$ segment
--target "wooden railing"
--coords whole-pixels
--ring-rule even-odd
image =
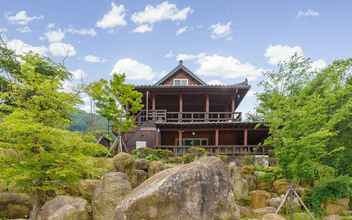
[[[222,145],[214,146],[216,145],[211,145],[209,146],[202,146],[202,148],[206,149],[208,153],[208,155],[267,155],[270,153],[271,147],[266,145]],[[163,146],[158,146],[157,149],[160,149],[172,151],[175,155],[182,155],[191,147],[189,146],[185,146],[165,145],[161,145]]]
[[[140,124],[145,121],[166,122],[171,122],[169,123],[176,122],[184,123],[191,122],[228,122],[241,121],[241,112],[168,112],[165,110],[142,110],[137,116],[137,120]]]

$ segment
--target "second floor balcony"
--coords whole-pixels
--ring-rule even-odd
[[[237,122],[241,121],[241,112],[170,112],[161,108],[160,110],[143,110],[137,115],[136,120],[138,124],[140,124],[146,121],[151,121],[157,123],[226,123]]]

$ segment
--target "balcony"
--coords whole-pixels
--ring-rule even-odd
[[[165,110],[143,110],[136,116],[136,120],[138,124],[142,124],[143,122],[150,121],[158,123],[222,123],[237,122],[241,121],[241,112],[169,112]]]

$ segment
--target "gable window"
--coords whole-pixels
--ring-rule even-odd
[[[174,79],[173,82],[173,86],[187,86],[188,84],[188,79]]]

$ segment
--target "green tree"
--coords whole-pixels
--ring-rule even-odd
[[[352,159],[351,153],[352,147],[349,136],[352,126],[352,90],[351,69],[352,63],[351,59],[336,61],[320,72],[312,71],[310,60],[295,56],[289,61],[279,65],[278,69],[265,74],[265,80],[261,83],[265,91],[258,95],[260,104],[257,110],[270,125],[270,138],[266,141],[273,146],[280,165],[288,178],[311,183],[317,180],[337,175],[352,174],[352,167],[348,161]]]
[[[30,193],[35,201],[30,219],[35,219],[39,207],[48,195],[63,193],[68,188],[77,183],[80,178],[93,177],[98,175],[94,166],[88,163],[90,157],[106,155],[107,151],[101,146],[94,143],[91,138],[65,129],[70,123],[70,117],[76,106],[80,101],[78,95],[62,91],[62,85],[65,80],[69,79],[70,75],[64,66],[54,63],[50,60],[31,53],[19,56],[15,54],[2,43],[0,47],[0,69],[3,75],[0,79],[1,86],[0,105],[0,181],[4,181],[9,189],[13,189]]]
[[[130,130],[134,126],[135,122],[135,114],[141,110],[143,106],[141,103],[142,99],[142,94],[134,89],[133,85],[125,83],[125,74],[113,74],[113,78],[110,80],[100,80],[100,81],[91,83],[87,88],[88,94],[95,100],[97,108],[97,112],[102,116],[111,122],[112,128],[113,130],[118,136],[113,147],[113,151],[122,151],[122,141],[121,134]],[[115,146],[119,146],[117,150]]]

